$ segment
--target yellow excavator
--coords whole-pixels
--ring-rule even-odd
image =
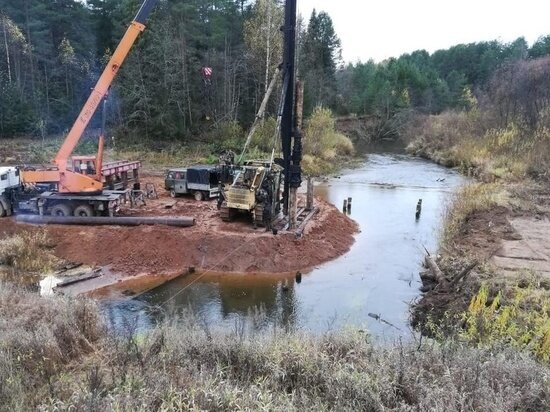
[[[99,139],[98,152],[96,156],[84,156],[71,158],[72,154],[79,142],[85,130],[100,104],[107,96],[110,87],[124,61],[139,35],[144,31],[147,18],[156,4],[158,0],[145,0],[135,18],[130,25],[84,106],[63,143],[54,160],[54,166],[40,169],[23,170],[21,174],[22,183],[27,185],[48,184],[55,185],[57,193],[64,194],[84,194],[88,195],[101,194],[103,190],[103,186],[101,173],[103,164],[104,138],[103,132]]]

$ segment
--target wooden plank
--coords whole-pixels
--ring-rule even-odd
[[[93,271],[82,275],[81,275],[68,278],[58,283],[54,289],[59,288],[65,287],[71,285],[85,281],[97,278],[103,275],[101,269],[97,269]]]

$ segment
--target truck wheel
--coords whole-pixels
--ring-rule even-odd
[[[74,212],[74,216],[79,217],[91,217],[95,216],[94,209],[89,205],[80,205],[75,208]]]
[[[0,217],[11,216],[11,211],[10,204],[6,197],[4,196],[0,196]]]
[[[0,218],[6,216],[6,212],[1,201],[0,202]]]
[[[50,210],[50,215],[54,216],[63,217],[68,217],[72,215],[72,211],[70,207],[68,205],[62,204],[55,204]]]
[[[173,188],[171,191],[170,189],[170,195],[172,198],[176,198],[177,196],[177,194]]]
[[[204,198],[204,196],[202,192],[198,191],[194,193],[195,200],[198,201],[202,201]]]

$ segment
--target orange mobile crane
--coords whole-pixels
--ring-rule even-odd
[[[104,141],[103,131],[99,139],[97,156],[82,156],[70,158],[98,107],[107,96],[110,87],[120,68],[139,35],[145,28],[145,22],[158,0],[144,0],[138,13],[127,30],[63,143],[54,160],[54,165],[45,168],[21,170],[21,182],[26,187],[54,187],[53,192],[46,192],[35,198],[27,206],[23,205],[22,209],[27,211],[62,216],[72,215],[83,216],[92,216],[109,211],[109,215],[113,215],[114,208],[118,206],[120,193],[105,193],[102,180]]]

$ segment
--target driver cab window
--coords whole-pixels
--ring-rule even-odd
[[[7,180],[8,177],[7,172],[6,174],[2,174],[0,178],[0,180],[5,181],[3,180]]]

